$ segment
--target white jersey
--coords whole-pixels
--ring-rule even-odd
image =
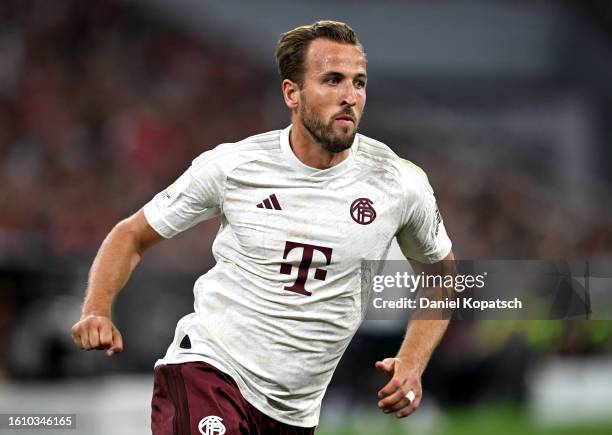
[[[349,157],[334,167],[323,170],[308,167],[299,161],[289,145],[289,128],[248,138],[236,143],[220,145],[196,158],[189,169],[168,188],[155,196],[143,209],[150,226],[167,239],[203,220],[220,215],[221,226],[212,248],[217,264],[194,284],[195,311],[178,321],[174,340],[160,364],[205,361],[231,376],[248,402],[265,414],[283,423],[304,427],[317,426],[322,398],[340,358],[364,317],[369,296],[361,291],[361,260],[384,259],[394,236],[407,257],[429,263],[441,260],[450,252],[451,244],[440,218],[433,193],[425,175],[418,167],[401,159],[382,143],[357,133]],[[187,334],[191,345],[180,346]]]

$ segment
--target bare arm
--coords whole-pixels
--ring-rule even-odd
[[[385,413],[396,412],[396,416],[400,418],[408,416],[419,406],[422,395],[421,378],[433,352],[441,340],[448,326],[449,318],[441,313],[436,317],[430,310],[424,319],[418,319],[419,312],[416,312],[416,318],[409,323],[405,337],[395,358],[387,358],[376,363],[376,368],[391,376],[391,380],[379,392],[379,406]],[[454,273],[453,253],[451,252],[441,261],[431,265],[424,265],[420,263],[411,263],[415,273],[425,272],[427,274],[446,275]],[[415,394],[411,401],[407,396],[410,390]]]
[[[107,349],[108,356],[123,350],[122,336],[111,321],[111,314],[112,306],[119,292],[126,283],[146,250],[163,239],[148,223],[142,210],[117,224],[108,235],[102,244],[90,269],[88,286],[79,321],[72,328],[71,332],[76,345],[86,350],[97,349]]]

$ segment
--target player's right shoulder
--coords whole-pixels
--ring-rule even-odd
[[[280,138],[281,130],[275,130],[248,137],[238,142],[220,144],[211,149],[204,152],[194,159],[192,163],[193,170],[197,171],[209,168],[219,169],[226,173],[242,164],[262,158],[269,154],[280,150]]]

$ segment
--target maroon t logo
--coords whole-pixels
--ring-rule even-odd
[[[295,248],[303,248],[302,259],[298,267],[298,275],[296,280],[293,285],[284,287],[284,289],[290,291],[309,296],[313,294],[305,289],[305,284],[307,280],[309,270],[311,266],[314,250],[318,251],[324,254],[326,258],[326,264],[329,265],[331,261],[332,248],[325,247],[303,243],[287,241],[285,246],[283,259],[287,259],[287,255]],[[315,268],[314,279],[325,281],[327,271],[322,269]],[[282,263],[280,269],[280,273],[287,275],[291,274],[293,266],[288,263]]]

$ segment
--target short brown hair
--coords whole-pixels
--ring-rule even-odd
[[[312,41],[318,38],[322,38],[341,43],[356,45],[363,51],[363,47],[358,40],[356,35],[352,28],[343,22],[325,20],[318,21],[310,25],[301,26],[282,34],[280,39],[277,44],[276,53],[277,66],[282,80],[288,79],[302,86],[304,73],[304,62],[308,47]]]

